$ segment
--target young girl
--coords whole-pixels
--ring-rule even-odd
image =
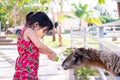
[[[55,61],[56,57],[56,53],[49,48],[40,41],[39,38],[40,38],[47,32],[52,29],[53,29],[53,25],[51,21],[47,15],[43,12],[31,12],[26,15],[26,22],[25,26],[21,32],[18,38],[17,43],[18,50],[19,56],[16,60],[15,70],[16,70],[14,75],[13,80],[38,80],[38,76],[37,76],[39,64],[39,57],[40,53],[43,53],[47,55],[50,60]]]

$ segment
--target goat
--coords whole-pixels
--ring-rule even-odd
[[[80,68],[88,66],[93,66],[105,69],[106,70],[116,76],[120,76],[120,57],[113,52],[111,52],[103,50],[99,50],[91,48],[86,49],[84,48],[77,48],[63,61],[62,65],[63,69],[68,70],[66,69],[71,69]]]

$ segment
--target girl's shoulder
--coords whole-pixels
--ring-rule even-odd
[[[30,34],[34,32],[33,29],[29,28],[24,28],[23,31],[25,34]]]
[[[26,32],[30,33],[33,32],[34,32],[34,30],[30,28],[26,28]]]
[[[24,33],[25,33],[25,37],[26,36],[30,39],[34,36],[35,38],[36,35],[34,30],[30,28],[27,28]]]
[[[34,31],[30,28],[28,28],[24,27],[22,30],[20,35],[24,40],[29,41],[29,37],[28,39],[29,35],[31,35],[33,32]]]

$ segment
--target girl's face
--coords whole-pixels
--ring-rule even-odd
[[[38,38],[42,38],[42,37],[46,32],[47,34],[48,28],[49,27],[42,27],[44,28],[37,27],[34,29],[36,34]]]

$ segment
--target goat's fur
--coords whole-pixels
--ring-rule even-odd
[[[103,50],[99,50],[90,48],[87,49],[83,48],[76,48],[78,49],[74,49],[76,50],[71,54],[63,61],[62,65],[64,69],[79,68],[89,66],[94,66],[105,69],[106,70],[110,72],[116,76],[120,76],[120,57],[117,55],[115,53]]]

